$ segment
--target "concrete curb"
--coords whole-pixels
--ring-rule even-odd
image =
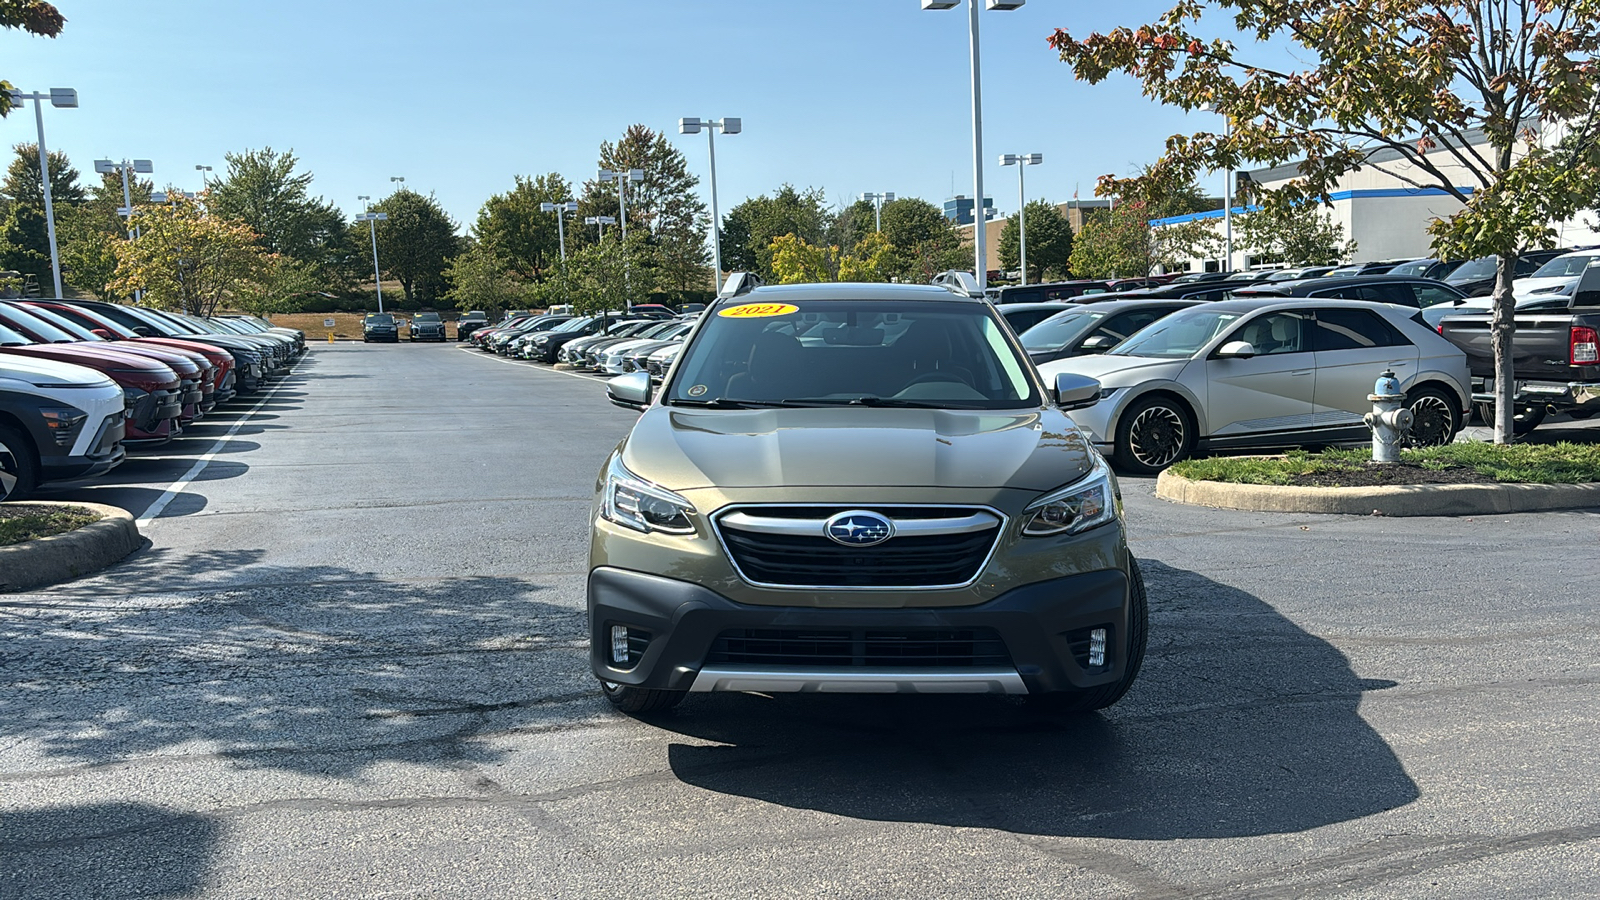
[[[1543,485],[1531,484],[1463,484],[1366,487],[1308,487],[1242,484],[1191,480],[1164,470],[1157,479],[1156,496],[1175,502],[1219,508],[1256,511],[1394,516],[1399,517],[1484,515],[1600,507],[1600,483]]]
[[[69,532],[0,548],[0,592],[16,592],[72,580],[107,567],[123,559],[140,547],[143,541],[132,515],[124,509],[100,504],[79,502],[24,501],[29,505],[87,508],[101,516],[100,520]]]

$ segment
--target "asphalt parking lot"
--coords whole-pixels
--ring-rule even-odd
[[[139,514],[151,547],[102,575],[36,593],[0,597],[0,897],[1302,897],[1600,896],[1600,669],[1594,581],[1600,511],[1456,519],[1394,519],[1224,512],[1166,504],[1142,478],[1122,482],[1134,550],[1144,563],[1153,608],[1145,674],[1122,703],[1103,715],[1059,720],[997,698],[691,696],[674,714],[649,724],[612,713],[588,676],[583,626],[586,523],[597,467],[634,418],[604,401],[602,382],[441,345],[320,345],[255,408],[205,422],[158,456],[130,461],[101,486],[46,491],[47,498],[113,502]]]

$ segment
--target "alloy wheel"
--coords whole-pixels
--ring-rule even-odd
[[[1425,447],[1439,446],[1453,441],[1454,435],[1455,414],[1444,397],[1428,392],[1419,397],[1409,406],[1414,420],[1410,430],[1410,442],[1412,446]]]
[[[21,468],[16,451],[5,443],[0,440],[0,501],[9,499],[16,490],[21,476]]]
[[[1180,456],[1186,443],[1186,424],[1181,414],[1176,410],[1164,405],[1155,405],[1139,412],[1129,427],[1129,449],[1134,458],[1140,463],[1151,468],[1163,468],[1175,462]]]

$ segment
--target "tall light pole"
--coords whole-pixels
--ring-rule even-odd
[[[378,312],[383,313],[383,306],[381,292],[381,270],[379,266],[378,247],[376,242],[375,225],[377,221],[384,221],[388,219],[387,213],[378,212],[374,213],[369,210],[356,217],[355,221],[368,221],[374,264]],[[362,195],[357,198],[366,201],[370,201],[370,196]]]
[[[572,200],[563,203],[541,202],[541,211],[548,212],[555,212],[558,220],[558,235],[561,261],[565,264],[566,258],[564,240],[564,217],[566,213],[577,212],[578,204]]]
[[[643,182],[645,174],[643,169],[635,168],[627,170],[619,171],[600,170],[598,174],[600,182],[608,182],[615,181],[619,200],[620,216],[622,237],[625,243],[627,221],[625,192],[624,188],[627,181]]]
[[[194,166],[196,170],[201,173],[202,183],[202,189],[209,189],[209,182],[207,174],[213,171],[213,167],[208,165],[198,164]]]
[[[42,111],[44,101],[48,99],[55,108],[78,108],[77,90],[69,88],[52,88],[49,92],[27,93],[17,90],[10,92],[13,103],[31,100],[35,103],[39,160],[53,280],[56,299],[61,298],[63,293],[62,277],[53,211],[53,204],[48,165],[48,151],[46,146]]]
[[[389,180],[390,180],[392,184],[397,183],[403,186],[406,180],[404,176],[391,176]]]
[[[1024,171],[1026,166],[1043,164],[1042,154],[1034,153],[1032,154],[1002,154],[999,161],[1002,166],[1016,165],[1018,169],[1019,203],[1018,209],[1019,239],[1019,252],[1021,271],[1021,285],[1027,285],[1026,243],[1025,232],[1025,200]]]
[[[118,214],[122,215],[129,220],[129,240],[137,238],[137,230],[130,219],[133,213],[129,175],[130,171],[139,174],[148,174],[153,172],[153,163],[149,160],[129,160],[125,159],[119,162],[111,160],[96,160],[94,165],[96,173],[103,174],[120,172],[124,197],[124,206],[117,210]],[[142,302],[142,290],[135,289],[135,302]]]
[[[584,219],[585,224],[598,226],[598,232],[599,240],[603,241],[604,226],[610,224],[616,224],[617,220],[615,217],[607,216],[589,216]]]
[[[709,189],[711,204],[711,238],[714,265],[713,278],[714,291],[720,293],[721,266],[720,245],[720,225],[717,206],[714,134],[719,129],[726,135],[737,134],[742,131],[742,118],[726,117],[720,120],[686,117],[679,120],[679,130],[681,134],[698,134],[703,128],[708,136],[709,169],[710,173]]]
[[[875,219],[875,231],[881,232],[881,213],[883,205],[896,200],[896,195],[892,192],[875,193],[871,192],[860,193],[860,200],[871,203],[874,209]]]
[[[987,244],[983,171],[979,18],[978,0],[965,0],[969,13],[972,136],[975,201],[974,247],[976,280],[980,292],[986,287],[987,261]],[[1025,0],[984,0],[986,9],[1008,11],[1017,9],[1025,4]],[[956,7],[962,0],[921,0],[921,9],[947,10]]]

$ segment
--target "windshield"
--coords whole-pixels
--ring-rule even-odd
[[[63,342],[76,342],[78,338],[47,322],[12,307],[0,308],[0,320],[13,328],[41,341],[52,343]]]
[[[413,317],[413,322],[437,322],[441,321],[440,317],[438,313],[419,313]]]
[[[1177,359],[1191,357],[1238,318],[1240,314],[1195,309],[1177,312],[1157,321],[1132,335],[1111,351],[1109,355],[1151,357]]]
[[[1589,254],[1558,257],[1548,262],[1533,273],[1531,277],[1574,277],[1581,276],[1590,265],[1600,260],[1600,256]]]
[[[1389,274],[1406,277],[1427,277],[1427,273],[1437,264],[1437,260],[1427,259],[1402,264],[1392,269]]]
[[[1101,319],[1105,317],[1106,313],[1092,310],[1059,313],[1039,323],[1021,334],[1021,342],[1027,351],[1049,351],[1061,348],[1075,341]]]
[[[394,320],[392,316],[388,314],[369,314],[366,318],[366,324],[393,324]]]
[[[589,323],[592,319],[591,317],[581,317],[568,320],[552,330],[552,332],[567,332],[580,330]]]
[[[970,409],[1012,409],[1038,406],[1040,401],[1026,367],[987,304],[894,300],[804,300],[794,303],[747,303],[723,309],[703,324],[700,333],[678,365],[666,402],[680,406],[813,406],[846,405]]]
[[[69,335],[75,340],[96,342],[104,340],[91,331],[49,310],[30,306],[26,311],[35,318],[43,320]]]
[[[0,346],[18,346],[27,345],[31,343],[28,339],[7,327],[0,325]]]
[[[1466,262],[1449,275],[1446,280],[1450,282],[1471,281],[1494,277],[1499,257],[1491,255]]]

